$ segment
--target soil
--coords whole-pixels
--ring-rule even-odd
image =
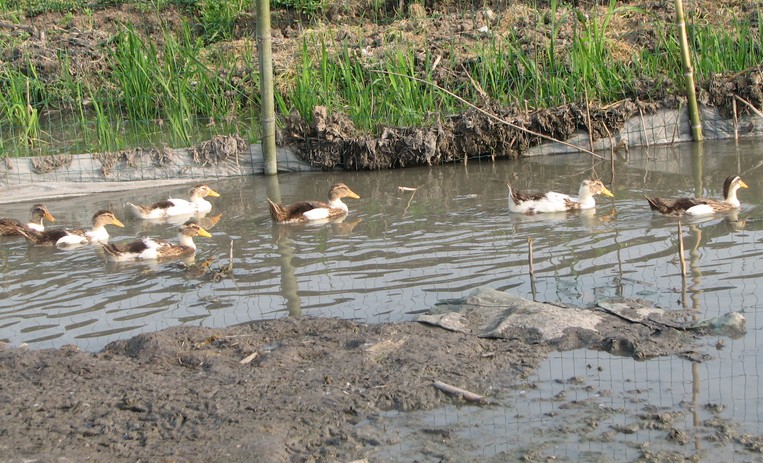
[[[347,461],[362,459],[387,442],[379,428],[358,425],[385,411],[429,410],[448,404],[464,402],[433,387],[437,380],[488,396],[527,378],[552,349],[566,348],[511,339],[485,339],[413,322],[371,326],[335,319],[286,318],[221,329],[173,328],[112,343],[100,353],[80,352],[73,346],[50,350],[3,346],[0,353],[0,461],[257,461],[280,462]],[[460,160],[478,151],[513,157],[542,138],[500,123],[477,109],[422,128],[385,128],[377,135],[361,135],[346,117],[317,108],[315,122],[308,124],[297,118],[290,121],[281,137],[301,146],[304,159],[325,168],[386,168]],[[426,10],[411,4],[397,20],[358,27],[364,10],[343,6],[329,12],[334,35],[365,46],[365,55],[380,57],[391,51],[385,35],[400,34],[411,40],[428,36],[434,56],[452,53],[451,39],[479,40],[478,25],[483,19],[500,32],[516,31],[525,38],[527,48],[542,47],[546,36],[542,18],[549,10],[518,3],[476,10],[473,18],[448,12],[448,3],[428,4]],[[71,73],[96,77],[104,70],[102,46],[123,23],[132,22],[161,42],[159,18],[122,4],[83,16],[41,15],[16,26],[3,25],[10,35],[22,38],[16,48],[0,58],[0,65],[22,66],[31,55],[41,78],[54,81],[62,76],[55,57],[59,49],[68,49]],[[602,137],[634,114],[679,102],[668,94],[644,101],[637,96],[607,107],[574,103],[554,109],[496,108],[485,102],[484,108],[519,127],[562,140],[580,128]],[[690,351],[693,337],[665,339],[655,332],[626,331],[624,337],[598,347],[639,358]],[[730,107],[730,94],[738,94],[760,108],[763,98],[757,69],[703,83],[702,102],[723,108]],[[285,12],[274,13],[276,72],[285,73],[292,68],[306,28]],[[618,17],[611,27],[612,38],[624,52],[632,48],[653,46],[655,32],[636,10]],[[750,14],[751,2],[704,0],[692,3],[692,13],[721,24],[741,14]],[[654,15],[672,15],[672,2],[628,2]],[[253,34],[253,18],[244,18],[239,25],[239,39],[218,46],[241,47],[245,36]],[[465,79],[471,56],[459,56],[463,69],[442,69],[443,75]],[[180,24],[181,14],[170,11],[160,19],[169,24]],[[645,339],[656,350],[644,352],[632,347]],[[606,5],[591,9],[605,14]],[[643,83],[652,92],[656,83]]]
[[[55,461],[62,456],[68,461],[350,461],[366,457],[366,446],[381,445],[382,440],[368,428],[359,429],[356,425],[383,410],[419,410],[437,407],[455,400],[433,388],[432,382],[438,380],[474,391],[485,391],[516,381],[532,371],[549,349],[516,341],[488,340],[415,323],[364,325],[333,319],[288,318],[216,330],[195,328],[174,328],[109,344],[102,353],[83,353],[74,348],[35,351],[15,348],[0,350],[0,408],[4,417],[0,426],[0,461]]]
[[[114,342],[98,353],[81,352],[74,346],[43,350],[1,346],[0,355],[0,462],[44,461],[241,461],[294,462],[362,460],[390,443],[384,425],[372,425],[384,411],[429,410],[449,404],[466,403],[460,395],[449,395],[434,386],[436,380],[482,396],[484,404],[525,382],[552,349],[572,349],[586,346],[640,359],[670,354],[701,362],[704,357],[691,349],[696,333],[629,322],[615,317],[600,325],[601,333],[573,331],[553,343],[530,342],[526,333],[495,340],[415,322],[368,325],[337,319],[290,318],[250,323],[223,329],[177,327]]]

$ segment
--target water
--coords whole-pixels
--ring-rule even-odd
[[[761,150],[755,140],[653,148],[618,154],[613,177],[610,163],[581,155],[541,157],[495,163],[485,162],[390,171],[319,173],[219,180],[210,183],[223,197],[211,199],[214,213],[224,214],[209,239],[199,238],[196,262],[213,258],[212,269],[227,264],[231,239],[235,245],[233,277],[217,280],[188,273],[176,263],[110,265],[92,248],[69,251],[28,247],[23,241],[0,238],[0,337],[15,345],[25,343],[41,348],[73,344],[94,352],[110,341],[181,324],[220,327],[256,320],[300,315],[338,317],[369,323],[407,321],[439,300],[463,296],[481,284],[537,300],[589,306],[602,297],[617,296],[643,299],[667,309],[685,307],[695,309],[697,320],[741,310],[747,319],[748,335],[736,340],[724,339],[725,347],[716,351],[716,338],[701,340],[697,349],[714,356],[693,372],[691,363],[675,358],[638,362],[589,351],[562,352],[549,359],[535,379],[546,386],[533,391],[535,403],[513,403],[511,414],[536,413],[537,404],[551,401],[570,371],[580,371],[598,387],[644,389],[646,401],[656,405],[696,400],[725,405],[724,417],[738,421],[744,432],[763,434],[762,407],[758,333],[763,325],[758,309],[763,286],[760,244],[763,240]],[[114,242],[146,235],[175,238],[175,226],[144,223],[126,216],[125,201],[149,203],[170,195],[184,198],[189,187],[158,188],[45,202],[63,226],[85,226],[96,209],[110,208],[127,224],[124,229],[109,228]],[[719,195],[724,177],[740,172],[751,188],[739,192],[744,207],[737,216],[683,221],[687,275],[685,294],[679,269],[677,219],[652,215],[642,195]],[[610,185],[616,199],[599,197],[596,213],[518,216],[507,213],[507,179],[516,187],[576,192],[580,181],[595,174]],[[322,199],[333,182],[345,181],[362,199],[346,199],[352,213],[340,224],[272,226],[264,200],[279,182],[281,200]],[[512,425],[488,428],[496,441],[492,455],[511,445]],[[4,206],[1,216],[26,217],[30,203]],[[535,282],[528,277],[528,238],[533,240]],[[610,366],[592,376],[587,366],[593,357]],[[699,397],[691,397],[693,381],[699,383]],[[489,418],[505,424],[505,411]],[[610,457],[631,458],[625,450]],[[415,192],[398,190],[398,186],[418,188]],[[576,456],[580,448],[561,453]]]

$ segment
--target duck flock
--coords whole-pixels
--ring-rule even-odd
[[[44,221],[55,222],[55,218],[44,204],[35,204],[31,210],[31,220],[27,223],[8,218],[0,219],[0,236],[23,237],[33,246],[51,246],[68,247],[88,245],[100,245],[107,259],[114,262],[169,259],[192,256],[196,252],[195,237],[211,237],[210,233],[204,229],[196,218],[189,219],[179,228],[176,242],[147,237],[138,240],[120,243],[109,243],[108,226],[124,227],[123,223],[110,210],[100,210],[93,215],[91,229],[77,229],[57,227],[45,228]],[[508,211],[519,214],[532,214],[592,209],[596,206],[594,196],[600,194],[613,197],[613,193],[599,180],[584,180],[581,184],[577,197],[555,192],[533,192],[516,190],[509,185]],[[342,198],[361,198],[344,183],[337,183],[330,188],[327,201],[302,201],[287,205],[279,204],[267,199],[271,218],[275,223],[286,224],[309,222],[338,218],[348,214],[348,208]],[[729,176],[723,184],[723,199],[691,197],[671,198],[645,197],[651,209],[657,213],[674,216],[690,215],[697,216],[728,212],[739,209],[741,205],[736,191],[749,186],[738,176]],[[206,184],[192,187],[189,200],[171,198],[148,205],[125,204],[128,211],[135,218],[145,220],[202,215],[211,212],[212,204],[205,198],[221,196]]]

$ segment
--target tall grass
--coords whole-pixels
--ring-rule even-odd
[[[476,104],[495,103],[507,106],[542,108],[586,99],[606,103],[628,97],[660,96],[677,90],[675,83],[681,83],[680,50],[671,23],[654,17],[654,32],[659,41],[654,49],[620,49],[610,30],[615,19],[636,11],[611,0],[603,16],[588,15],[557,0],[550,0],[547,15],[538,15],[536,30],[545,33],[546,43],[540,47],[530,46],[524,37],[489,33],[468,50],[454,37],[446,50],[440,42],[408,44],[402,34],[386,33],[391,46],[380,45],[373,57],[364,56],[362,41],[335,40],[332,32],[303,39],[297,64],[277,77],[290,80],[275,97],[281,118],[295,111],[309,121],[315,105],[346,113],[361,130],[373,131],[384,125],[410,126],[428,123],[432,118],[464,110],[464,104],[437,90],[435,83]],[[255,45],[237,47],[214,43],[232,38],[238,18],[252,7],[252,0],[222,0],[218,3],[187,0],[183,4],[194,9],[198,23],[186,23],[178,30],[165,29],[159,46],[146,38],[134,27],[126,26],[109,42],[110,50],[105,66],[112,71],[92,83],[71,72],[65,51],[59,57],[63,78],[53,83],[42,83],[31,63],[22,69],[0,66],[0,124],[3,128],[1,152],[12,146],[35,148],[47,138],[40,125],[40,114],[61,111],[73,114],[82,144],[97,150],[112,150],[129,145],[125,133],[135,127],[152,143],[162,131],[172,146],[192,144],[202,132],[225,133],[244,130],[256,138],[259,115],[259,80]],[[695,72],[700,82],[715,73],[741,71],[763,62],[763,42],[752,15],[726,31],[700,23],[687,25],[694,55]],[[327,3],[320,0],[281,0],[282,6],[317,15]],[[10,19],[19,11],[35,11],[41,2],[0,2],[0,12]],[[76,5],[85,1],[63,0],[59,6]],[[156,0],[155,14],[168,2]],[[442,57],[432,56],[428,50],[438,49]]]
[[[6,68],[0,70],[0,110],[2,115],[0,123],[4,123],[16,129],[11,131],[18,139],[18,144],[32,149],[40,140],[40,127],[39,112],[37,103],[44,97],[44,88],[38,81],[34,67],[30,64],[28,68],[29,76]]]
[[[381,69],[369,69],[353,55],[356,48],[344,43],[339,46],[342,51],[336,59],[332,59],[326,39],[321,37],[314,46],[304,40],[299,66],[297,70],[294,89],[288,96],[279,99],[282,112],[286,107],[286,101],[307,120],[311,120],[313,107],[320,105],[345,112],[361,129],[372,130],[380,123],[406,126],[421,124],[435,111],[456,109],[455,100],[439,93],[434,86],[423,83],[419,80],[432,80],[433,61],[428,54],[422,63],[415,63],[414,50],[405,48],[396,51],[385,60],[385,67]],[[319,51],[316,58],[313,51],[316,47]]]
[[[169,128],[173,145],[188,145],[198,117],[208,118],[216,122],[233,121],[251,99],[250,95],[242,93],[232,81],[237,76],[222,73],[235,67],[236,55],[217,54],[214,64],[219,71],[214,71],[197,58],[202,52],[203,43],[194,39],[189,25],[185,24],[179,35],[164,30],[164,46],[161,52],[149,41],[144,39],[132,28],[128,27],[118,35],[113,55],[114,77],[130,119],[138,121],[166,123]],[[242,59],[253,61],[252,50],[246,49]]]

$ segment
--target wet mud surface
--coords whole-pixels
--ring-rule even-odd
[[[676,355],[695,361],[703,361],[692,346],[701,333],[633,322],[612,316],[599,325],[599,333],[571,330],[554,343],[535,343],[509,333],[503,338],[485,338],[415,322],[368,325],[333,319],[287,318],[218,329],[178,327],[114,342],[98,353],[81,352],[72,346],[47,351],[5,346],[0,350],[0,461],[252,461],[287,462],[340,461],[408,461],[393,455],[375,459],[398,440],[380,417],[389,412],[406,413],[468,403],[460,396],[446,393],[434,386],[436,380],[482,396],[486,405],[520,385],[526,386],[527,379],[553,349],[572,349],[585,346],[642,359],[662,355]],[[647,415],[635,410],[631,426],[661,426],[674,435],[677,453],[681,450],[680,433],[671,427],[671,415],[684,413],[680,404],[675,409]],[[422,424],[418,432],[442,446],[448,441]],[[521,455],[527,461],[546,461],[544,456],[527,451]],[[597,406],[570,399],[568,406],[577,409]],[[753,449],[756,437],[728,435],[728,442],[748,438]],[[634,430],[611,430],[624,436]]]

